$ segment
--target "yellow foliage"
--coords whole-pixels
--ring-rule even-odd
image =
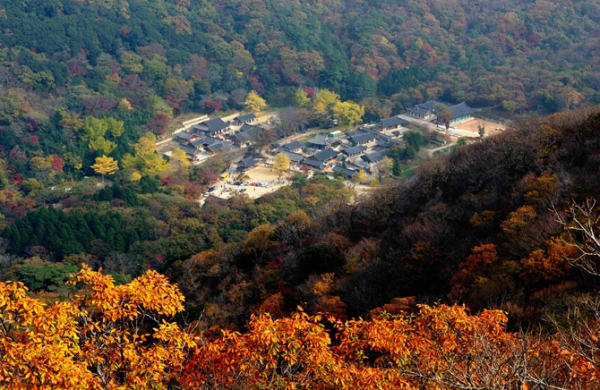
[[[258,113],[262,111],[266,108],[266,101],[258,95],[258,93],[253,90],[248,94],[245,104],[247,106],[249,110],[255,113]]]
[[[111,157],[107,157],[105,154],[101,157],[96,157],[95,164],[90,167],[97,173],[102,175],[104,181],[104,175],[111,175],[115,173],[118,169],[118,162]]]
[[[132,181],[139,181],[142,177],[142,175],[137,171],[133,171],[130,177],[131,182]]]
[[[316,115],[320,115],[322,116],[327,115],[333,106],[340,101],[339,95],[332,91],[325,89],[321,89],[316,95],[313,104],[313,110]]]
[[[180,166],[186,167],[191,166],[191,164],[188,158],[186,153],[182,150],[178,148],[176,148],[172,153],[172,160],[176,161]]]

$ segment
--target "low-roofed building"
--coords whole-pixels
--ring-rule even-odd
[[[463,122],[467,120],[471,119],[471,114],[476,111],[470,107],[464,102],[448,107],[449,112],[450,110],[451,116],[450,123],[456,123]],[[438,118],[438,122],[440,121]]]
[[[387,149],[392,147],[393,145],[394,147],[394,142],[388,139],[379,139],[378,141],[377,139],[376,146],[378,148]]]
[[[251,157],[249,158],[243,159],[237,163],[237,170],[240,171],[244,171],[249,169],[255,166],[258,162],[259,161]]]
[[[408,125],[408,121],[407,121],[396,116],[390,118],[384,119],[381,120],[378,125],[379,127],[382,131],[395,129],[401,126],[405,126]]]
[[[214,153],[220,152],[224,152],[230,149],[232,145],[232,142],[226,141],[223,141],[215,143],[205,146],[205,150],[209,153],[213,154]]]
[[[182,143],[188,143],[188,142],[198,138],[199,136],[196,134],[185,131],[181,131],[181,132],[174,134],[174,139],[179,142]]]
[[[229,122],[225,122],[220,118],[215,118],[208,120],[195,125],[191,128],[194,133],[215,136],[213,135],[221,134],[229,130]]]
[[[187,145],[179,144],[176,149],[179,149],[185,152],[189,160],[193,162],[197,161],[198,157],[200,154],[200,150],[199,150],[194,147]]]
[[[324,149],[328,147],[333,141],[329,138],[321,134],[319,134],[314,137],[313,138],[308,140],[307,143],[308,146],[317,149]]]
[[[280,152],[284,154],[290,159],[291,163],[293,163],[299,165],[302,161],[304,158],[305,157],[301,154],[286,151],[282,151]]]
[[[255,122],[257,119],[256,115],[253,113],[249,113],[247,114],[241,115],[233,119],[234,123],[234,124],[239,125],[247,124]]]
[[[327,149],[317,153],[313,156],[312,157],[316,159],[321,161],[326,162],[330,161],[338,156],[338,152],[332,149]]]
[[[301,142],[295,140],[288,143],[282,146],[281,146],[280,150],[282,151],[286,151],[296,153],[300,152],[304,148],[305,144]]]
[[[337,165],[333,167],[333,172],[336,173],[341,173],[345,175],[348,179],[352,178],[358,171],[354,169],[341,166],[342,165]]]
[[[363,155],[361,158],[364,161],[368,164],[373,164],[380,161],[386,156],[387,152],[386,150],[380,150],[382,151],[378,151]]]
[[[314,158],[315,157],[309,157],[305,159],[304,159],[302,163],[303,164],[315,169],[323,170],[326,168],[326,164],[322,161]]]
[[[374,142],[377,138],[376,134],[370,133],[362,133],[364,134],[360,134],[350,137],[349,139],[355,146],[360,145],[362,145]]]
[[[358,155],[362,153],[367,149],[366,147],[362,145],[358,145],[350,148],[344,149],[342,152],[344,155],[348,157]]]

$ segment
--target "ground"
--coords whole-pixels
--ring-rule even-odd
[[[462,130],[474,132],[478,134],[479,131],[477,127],[481,125],[485,127],[485,133],[489,135],[494,135],[499,133],[505,130],[507,126],[496,123],[476,118],[472,119],[463,123],[456,124],[457,128]]]
[[[245,172],[250,179],[244,180],[256,183],[268,183],[273,185],[269,188],[247,185],[243,186],[231,185],[241,173],[235,170],[235,166],[233,165],[228,171],[229,175],[226,182],[222,181],[215,183],[217,189],[208,194],[224,199],[226,199],[237,193],[236,190],[245,189],[244,193],[254,200],[266,194],[271,193],[277,190],[282,186],[291,184],[288,177],[292,175],[292,172],[287,172],[282,175],[281,181],[278,180],[278,173],[270,168],[262,166],[256,167]],[[200,197],[200,203],[203,204],[205,197]]]

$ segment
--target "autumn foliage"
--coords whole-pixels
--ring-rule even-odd
[[[49,306],[27,295],[27,290],[20,282],[0,283],[0,310],[3,322],[0,330],[0,385],[4,388],[43,389],[248,389],[252,388],[377,389],[385,388],[410,389],[529,389],[535,386],[564,384],[569,388],[592,388],[598,384],[598,366],[590,359],[595,351],[577,341],[597,343],[596,331],[600,329],[600,318],[588,315],[599,307],[589,300],[577,316],[586,319],[584,331],[578,333],[561,329],[552,341],[506,331],[507,316],[502,312],[486,310],[478,315],[470,315],[464,306],[419,305],[417,315],[384,315],[370,321],[361,320],[341,321],[332,316],[309,315],[300,309],[289,317],[274,319],[267,313],[253,316],[244,333],[225,330],[217,337],[205,337],[200,333],[183,330],[172,318],[183,310],[183,298],[177,287],[155,272],[150,271],[128,284],[116,286],[112,278],[84,267],[70,282],[78,290],[72,299]]]

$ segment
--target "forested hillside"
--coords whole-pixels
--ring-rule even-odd
[[[379,105],[397,110],[436,97],[458,102],[466,101],[475,106],[503,105],[507,111],[536,109],[554,111],[575,106],[586,100],[599,101],[600,78],[597,67],[600,6],[594,1],[559,0],[554,2],[439,0],[413,1],[311,1],[299,2],[272,0],[174,1],[118,0],[114,1],[10,1],[0,7],[3,87],[54,93],[70,109],[94,113],[114,111],[123,97],[136,108],[143,108],[137,119],[148,121],[153,114],[206,107],[206,101],[216,101],[229,108],[242,104],[244,91],[255,89],[275,105],[287,105],[298,86],[326,87],[340,93],[343,99],[362,100],[379,96],[387,99]],[[20,98],[16,90],[5,105]],[[5,117],[14,111],[3,109]]]
[[[583,232],[570,230],[576,220],[593,225],[591,234],[597,234],[597,207],[586,206],[586,200],[599,198],[597,157],[600,152],[600,115],[581,111],[572,111],[547,118],[521,123],[514,129],[472,145],[462,146],[449,155],[433,159],[423,164],[408,182],[383,188],[351,206],[343,200],[332,202],[314,216],[296,213],[273,224],[265,224],[251,231],[243,242],[221,245],[172,264],[167,271],[188,298],[188,304],[202,310],[209,324],[243,324],[248,315],[257,311],[285,315],[301,304],[309,313],[325,312],[344,318],[364,316],[374,309],[401,298],[413,297],[420,303],[449,302],[466,303],[473,311],[489,308],[506,310],[514,325],[536,324],[547,310],[561,310],[571,296],[596,291],[598,266],[593,255],[578,259],[582,253],[574,244],[579,242],[591,245]],[[578,260],[589,262],[586,270]]]

